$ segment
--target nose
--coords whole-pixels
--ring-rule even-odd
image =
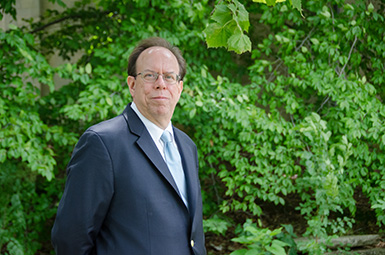
[[[155,82],[156,89],[164,89],[166,88],[166,84],[164,80],[163,75],[158,75],[157,80]]]

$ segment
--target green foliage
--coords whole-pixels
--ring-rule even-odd
[[[3,10],[0,13],[0,20],[3,19],[3,13],[8,14],[10,14],[15,20],[16,16],[16,11],[14,7],[15,3],[15,0],[1,0],[0,3],[0,10]]]
[[[245,33],[247,33],[250,25],[249,18],[249,14],[242,3],[236,0],[229,0],[224,3],[219,2],[215,7],[210,19],[214,22],[209,23],[204,31],[208,47],[224,47],[239,54],[249,51],[251,51],[251,40]],[[253,2],[264,3],[268,6],[274,6],[278,2],[284,2],[287,0],[253,0]],[[290,4],[298,10],[302,14],[301,0],[289,0]]]
[[[225,4],[219,4],[215,6],[215,9],[211,17],[214,22],[209,24],[204,31],[206,35],[206,39],[208,47],[225,47],[238,53],[242,53],[251,50],[251,40],[243,33],[248,31],[250,25],[248,13],[244,7],[240,2],[236,0],[232,0],[231,3]]]
[[[291,237],[293,237],[290,234],[284,235],[286,239],[284,241],[277,239],[278,234],[279,235],[283,236],[282,231],[282,227],[271,231],[267,228],[262,228],[261,223],[262,222],[258,222],[258,226],[249,219],[244,223],[244,225],[239,237],[233,238],[232,241],[237,242],[243,244],[247,246],[247,248],[234,251],[230,255],[238,255],[267,254],[281,255],[292,254],[288,248],[294,244],[292,251],[295,249],[295,244]],[[285,250],[289,250],[288,252]]]
[[[1,53],[1,78],[0,85],[2,93],[0,100],[1,108],[0,113],[1,119],[0,123],[1,127],[0,134],[1,141],[0,158],[0,163],[4,163],[7,160],[15,160],[27,163],[27,167],[50,180],[53,178],[53,171],[56,163],[54,158],[55,154],[50,145],[53,142],[57,142],[62,145],[66,145],[66,136],[58,126],[54,126],[50,127],[45,124],[38,114],[39,109],[44,103],[40,98],[40,93],[35,84],[40,83],[49,86],[52,91],[54,88],[53,80],[54,69],[49,65],[41,54],[34,50],[34,38],[29,34],[25,34],[20,30],[16,28],[7,32],[1,32],[0,36],[2,49]]]
[[[41,178],[32,172],[28,172],[28,167],[23,163],[16,164],[12,161],[8,161],[0,164],[1,173],[0,171],[0,204],[2,205],[0,211],[1,215],[0,246],[2,251],[9,251],[4,254],[36,254],[33,252],[42,248],[42,244],[48,242],[50,239],[49,235],[51,226],[50,223],[56,212],[56,207],[52,207],[52,197],[58,195],[52,192],[57,192],[54,182],[46,183],[46,179]]]
[[[56,209],[52,207],[52,197],[39,190],[44,190],[44,182],[53,180],[54,171],[57,166],[56,156],[62,149],[53,149],[69,145],[72,146],[76,140],[72,132],[63,132],[62,126],[54,125],[47,125],[39,113],[40,109],[45,107],[46,103],[40,97],[40,92],[36,85],[40,83],[50,87],[52,92],[54,88],[53,77],[56,70],[49,65],[44,56],[35,50],[36,45],[32,36],[14,26],[7,32],[0,31],[1,46],[0,75],[0,86],[1,90],[0,105],[0,145],[1,227],[1,241],[0,246],[2,250],[8,250],[10,254],[31,254],[41,247],[40,240],[48,235],[39,235],[42,230],[51,226],[44,226],[46,220],[54,216]],[[40,177],[44,177],[43,182]]]
[[[187,1],[173,1],[166,5],[161,1],[144,2],[121,1],[117,3],[105,0],[90,6],[90,1],[83,1],[75,4],[74,8],[65,8],[62,13],[51,9],[37,22],[30,24],[31,28],[11,26],[11,30],[0,32],[0,86],[1,90],[0,105],[0,137],[1,211],[0,250],[6,254],[35,254],[37,250],[50,248],[50,232],[58,202],[61,196],[65,179],[65,169],[71,154],[72,149],[81,133],[92,124],[121,113],[130,99],[129,91],[126,84],[126,69],[128,55],[139,40],[150,36],[162,36],[181,48],[192,69],[202,65],[207,58],[221,58],[229,64],[213,63],[209,66],[215,70],[227,70],[234,69],[235,64],[230,61],[231,57],[224,51],[207,51],[201,30],[211,9],[205,1],[194,3]],[[76,53],[79,57],[76,63],[69,62],[54,68],[47,61],[54,53],[66,60],[73,60]],[[59,77],[67,82],[66,86],[55,89],[55,77]],[[45,95],[41,87],[48,87],[49,93]],[[57,24],[57,29],[50,30],[52,24]],[[215,203],[211,203],[211,210],[215,207]],[[63,1],[55,1],[61,5]]]
[[[309,224],[305,234],[326,240],[332,236],[345,234],[353,227],[356,208],[354,193],[360,189],[368,196],[377,216],[377,225],[385,225],[383,206],[380,201],[384,201],[384,128],[384,53],[385,47],[383,5],[374,6],[363,1],[356,2],[354,6],[338,1],[309,1],[303,4],[306,21],[298,14],[291,12],[284,6],[250,8],[252,13],[263,13],[257,21],[267,27],[268,33],[258,41],[252,52],[254,63],[249,66],[249,84],[233,83],[225,77],[212,78],[203,85],[205,93],[198,91],[194,95],[197,106],[184,109],[192,112],[198,124],[197,130],[205,130],[205,134],[196,134],[204,159],[201,166],[208,172],[219,171],[218,175],[226,185],[225,196],[221,207],[224,212],[242,210],[261,216],[262,211],[257,201],[268,201],[278,204],[284,204],[286,195],[297,192],[302,201],[297,208]],[[315,241],[314,245],[307,247],[308,250],[320,250],[323,245]]]
[[[306,236],[315,237],[315,241],[302,249],[306,252],[324,251],[325,247],[319,240],[348,233],[355,223],[356,203],[354,195],[359,190],[368,198],[380,227],[385,224],[384,202],[385,198],[385,127],[384,122],[385,76],[384,5],[357,1],[353,6],[340,0],[302,2],[304,19],[298,11],[290,11],[284,3],[272,7],[250,1],[243,5],[238,1],[223,1],[213,9],[211,1],[174,0],[165,4],[161,1],[99,1],[90,6],[91,0],[84,0],[61,12],[50,10],[29,28],[12,27],[7,31],[0,31],[0,158],[1,212],[0,249],[7,254],[35,254],[37,250],[49,247],[49,233],[65,179],[65,168],[79,135],[92,124],[119,114],[130,100],[126,79],[127,57],[138,40],[151,36],[162,36],[181,48],[188,63],[188,72],[184,81],[184,91],[172,121],[195,140],[198,147],[204,204],[205,230],[221,235],[225,235],[235,221],[225,217],[209,216],[221,213],[235,215],[241,210],[256,218],[264,214],[262,203],[285,205],[290,196],[299,197],[298,212],[307,222]],[[247,249],[236,252],[244,254],[258,248],[275,255],[282,251],[295,252],[291,234],[286,234],[280,229],[270,231],[248,221],[238,239]],[[69,62],[53,68],[47,60],[54,53]],[[204,33],[210,47],[222,47],[240,53],[249,50],[252,54],[234,55],[221,48],[205,48]],[[55,89],[55,76],[67,81],[66,86]],[[41,85],[50,89],[48,95],[42,94]],[[292,0],[293,7],[302,3]],[[246,32],[253,43],[247,42]],[[48,29],[55,23],[57,29]],[[294,232],[286,227],[288,233]]]
[[[286,2],[286,0],[252,0],[253,2],[264,3],[268,5],[266,6],[274,6],[279,2]],[[290,4],[295,8],[302,14],[302,5],[301,0],[289,0]]]
[[[204,229],[205,233],[210,232],[214,233],[215,234],[224,236],[226,233],[226,232],[231,225],[231,224],[229,221],[229,219],[223,219],[218,216],[219,215],[214,215],[213,217],[206,219],[203,222]]]

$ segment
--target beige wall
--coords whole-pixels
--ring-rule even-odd
[[[7,30],[10,23],[19,26],[26,25],[26,22],[23,21],[23,19],[28,19],[32,18],[35,20],[39,20],[40,15],[41,15],[48,9],[56,9],[61,11],[62,7],[56,3],[54,4],[46,0],[16,0],[15,6],[17,13],[17,21],[12,19],[11,15],[6,14],[0,22],[0,26],[3,30]],[[68,7],[73,7],[75,0],[62,0]]]
[[[16,5],[15,5],[17,12],[17,21],[13,20],[11,16],[11,15],[6,14],[0,22],[0,26],[3,30],[7,30],[10,23],[20,26],[25,25],[25,22],[21,20],[24,18],[28,19],[31,18],[37,19],[40,15],[41,11],[41,0],[16,0]]]

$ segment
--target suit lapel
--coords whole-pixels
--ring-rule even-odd
[[[181,155],[184,169],[186,178],[188,194],[189,209],[189,213],[191,218],[192,228],[191,232],[193,233],[197,231],[197,228],[201,227],[201,222],[198,221],[203,217],[199,215],[202,211],[201,202],[198,202],[198,198],[200,197],[201,187],[199,182],[198,171],[197,169],[198,159],[195,158],[196,152],[195,147],[190,146],[186,146],[189,142],[183,140],[183,136],[178,133],[182,131],[179,131],[174,128],[174,132],[176,141]]]
[[[138,145],[146,155],[149,158],[156,168],[170,184],[178,194],[180,196],[178,189],[174,180],[165,162],[153,140],[151,136],[142,122],[133,110],[129,104],[124,111],[123,114],[127,122],[128,126],[132,133],[138,136],[138,138],[136,142]],[[182,199],[181,200],[183,204]]]
[[[184,141],[182,136],[178,134],[180,131],[174,128],[174,132],[175,138],[182,160],[183,167],[185,175],[187,186],[188,197],[189,209],[192,218],[196,210],[197,188],[199,185],[197,182],[198,179],[196,175],[197,170],[195,169],[196,163],[193,156],[194,152],[190,146],[187,146],[188,143]]]

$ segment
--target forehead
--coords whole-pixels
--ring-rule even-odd
[[[176,58],[174,54],[169,50],[163,47],[155,46],[156,47],[151,47],[143,51],[139,56],[137,60],[137,69],[141,68],[148,69],[156,71],[159,71],[153,69],[160,69],[158,68],[165,69],[174,69],[168,71],[175,71],[179,70],[179,66]]]

